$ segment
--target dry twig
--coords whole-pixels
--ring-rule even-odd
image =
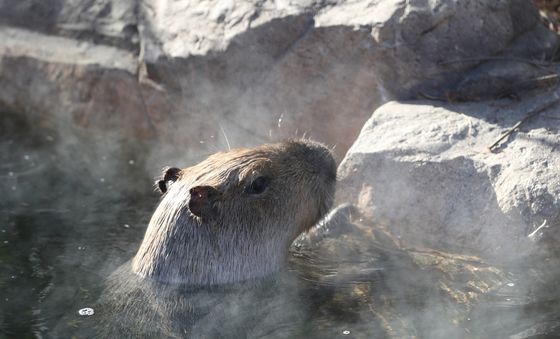
[[[560,101],[560,98],[556,97],[555,99],[549,101],[541,107],[538,107],[533,110],[529,112],[527,116],[518,122],[511,128],[503,134],[491,145],[490,145],[488,150],[493,151],[495,147],[499,145],[499,143],[509,136],[514,132],[521,126],[532,118],[536,116]]]

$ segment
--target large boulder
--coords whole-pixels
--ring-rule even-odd
[[[406,244],[451,252],[476,255],[501,263],[517,260],[547,243],[558,243],[557,231],[560,226],[560,88],[526,96],[520,101],[509,100],[455,104],[433,101],[389,102],[374,112],[339,168],[340,188],[338,200],[355,203],[371,217],[384,222],[394,235]],[[532,115],[513,133],[490,149],[501,135],[528,116]]]
[[[156,0],[133,1],[97,0],[10,0],[0,2],[0,108],[30,114],[33,119],[51,118],[98,131],[117,131],[120,136],[146,138],[159,141],[157,145],[170,145],[177,158],[186,158],[185,149],[209,152],[230,145],[239,146],[306,134],[334,146],[339,157],[343,156],[371,112],[389,98],[409,98],[425,92],[431,94],[458,82],[467,71],[493,56],[505,54],[516,56],[542,56],[555,46],[555,36],[541,25],[535,7],[528,1],[467,1],[449,0],[427,1],[312,1],[294,2],[256,1],[237,3],[221,0],[203,2]],[[158,149],[158,157],[169,159],[170,155]]]

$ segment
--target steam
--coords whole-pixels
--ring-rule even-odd
[[[268,116],[255,130],[268,132],[261,136],[223,120],[216,119],[199,134],[195,143],[129,140],[116,131],[84,130],[72,124],[56,122],[44,128],[32,128],[30,122],[24,123],[9,141],[2,140],[3,154],[13,154],[2,166],[3,191],[8,193],[15,184],[17,193],[8,197],[2,211],[12,213],[4,222],[13,223],[14,214],[36,218],[31,224],[42,227],[47,237],[55,237],[60,232],[58,247],[52,250],[48,241],[36,239],[30,244],[39,258],[33,272],[42,272],[47,286],[38,290],[44,295],[40,309],[56,322],[46,322],[49,333],[70,333],[66,323],[74,321],[79,309],[92,306],[104,325],[113,326],[116,319],[142,324],[142,329],[171,335],[186,330],[194,334],[225,334],[228,329],[245,334],[275,334],[304,335],[308,337],[367,336],[446,338],[464,336],[509,335],[513,338],[525,338],[531,333],[546,334],[558,330],[558,307],[550,304],[558,298],[553,282],[560,275],[550,251],[546,250],[539,256],[505,267],[495,267],[478,258],[401,247],[397,236],[389,233],[375,220],[356,214],[339,219],[334,211],[323,225],[321,240],[293,250],[288,267],[271,281],[252,283],[225,291],[185,292],[139,281],[125,269],[127,260],[133,256],[159,198],[153,189],[153,180],[165,165],[190,166],[216,151],[273,141],[287,135],[306,137],[307,131],[293,127],[298,116],[285,111]],[[196,123],[198,118],[187,116],[176,121],[178,126]],[[161,328],[156,321],[145,314],[156,314],[167,322]],[[249,119],[257,113],[254,109],[235,114]],[[104,302],[119,312],[108,314],[103,312]],[[57,289],[69,289],[71,298],[59,296]],[[19,145],[30,134],[37,143]],[[227,97],[240,107],[249,107],[231,97]],[[47,320],[40,318],[33,321],[43,325]],[[91,330],[94,326],[87,325],[80,330]],[[6,121],[20,118],[2,116]],[[125,304],[110,304],[119,299]]]
[[[26,276],[34,277],[25,300],[15,306],[21,315],[33,308],[43,315],[28,319],[36,332],[67,336],[70,331],[91,330],[95,324],[84,322],[78,330],[67,327],[75,322],[79,308],[93,307],[108,327],[123,319],[125,325],[141,324],[140,330],[183,336],[185,331],[202,336],[241,333],[249,336],[354,337],[415,337],[434,338],[511,336],[516,339],[559,332],[556,282],[560,274],[556,249],[544,248],[540,254],[507,267],[497,267],[479,258],[402,247],[397,235],[389,233],[378,220],[353,212],[339,219],[335,210],[314,233],[303,236],[292,252],[286,270],[271,279],[213,291],[190,291],[147,283],[130,274],[126,262],[135,254],[159,197],[152,184],[164,166],[189,167],[215,152],[292,138],[311,138],[331,145],[340,160],[353,140],[347,136],[356,133],[375,108],[390,99],[384,87],[367,88],[367,100],[355,94],[350,82],[338,83],[342,76],[363,73],[363,65],[333,64],[315,70],[326,82],[304,86],[297,69],[285,77],[287,58],[295,58],[298,54],[276,57],[261,51],[250,57],[262,70],[235,69],[241,56],[232,48],[213,64],[193,58],[174,71],[195,74],[190,80],[177,76],[169,80],[178,84],[177,92],[163,84],[171,110],[158,131],[158,139],[131,139],[116,130],[84,129],[65,119],[52,120],[42,127],[32,113],[26,121],[14,115],[0,115],[1,122],[17,121],[16,125],[1,129],[0,148],[4,162],[0,164],[2,228],[0,240],[26,249],[10,248],[9,262],[0,269],[5,277],[17,276],[13,282],[0,280],[6,296],[18,294]],[[15,322],[5,313],[0,316],[0,332]],[[224,63],[224,73],[213,74],[213,65]],[[100,305],[105,305],[116,313],[106,314]],[[32,260],[30,271],[18,272]],[[341,102],[324,100],[335,94]],[[544,224],[529,236],[537,237]],[[337,131],[346,131],[343,141]],[[401,195],[408,196],[404,185]]]

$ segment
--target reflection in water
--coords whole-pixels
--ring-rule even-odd
[[[128,261],[135,253],[158,198],[151,186],[151,172],[144,169],[143,145],[122,143],[69,130],[61,136],[48,128],[31,128],[23,119],[2,113],[0,120],[0,302],[0,337],[191,337],[237,337],[368,338],[376,337],[461,338],[551,338],[560,336],[560,322],[557,286],[558,266],[547,252],[522,265],[496,267],[477,258],[423,249],[407,249],[381,226],[365,219],[349,206],[343,206],[333,213],[323,226],[294,243],[286,270],[268,279],[212,289],[195,289],[174,285],[154,284],[130,274]]]

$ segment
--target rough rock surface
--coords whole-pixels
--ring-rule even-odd
[[[390,102],[379,108],[365,125],[358,139],[349,151],[339,168],[340,185],[339,200],[353,202],[373,217],[384,221],[391,231],[407,244],[482,256],[502,263],[522,257],[540,246],[538,242],[550,240],[560,226],[560,88],[537,94],[527,95],[520,101],[507,100],[475,103],[449,104],[434,101]],[[489,147],[505,132],[532,112],[537,115],[527,121],[514,133],[491,151]]]
[[[139,41],[137,27],[140,2],[135,0],[5,0],[0,3],[0,24],[19,27],[49,35],[59,35],[84,40],[89,40],[99,44],[114,45],[127,50],[137,50]]]
[[[122,135],[157,139],[182,151],[195,145],[208,152],[225,146],[222,128],[233,147],[304,134],[336,146],[336,152],[342,156],[371,112],[389,97],[409,98],[425,91],[433,93],[460,80],[465,72],[482,62],[486,57],[504,54],[521,57],[544,56],[555,44],[555,37],[540,24],[535,8],[527,1],[463,1],[453,0],[419,1],[270,1],[233,2],[224,0],[203,1],[137,0],[8,0],[0,3],[0,107],[38,117],[52,117],[82,126],[115,131]]]

